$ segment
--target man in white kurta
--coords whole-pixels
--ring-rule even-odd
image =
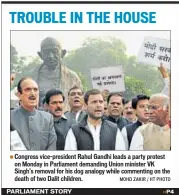
[[[169,100],[168,96],[161,94],[154,94],[156,95],[152,95],[149,101],[149,123],[142,126],[137,129],[133,136],[131,143],[130,150],[170,150],[171,146],[170,128],[168,124],[169,116],[169,109],[168,111]]]

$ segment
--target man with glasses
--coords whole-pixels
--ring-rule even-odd
[[[153,95],[152,95],[149,101],[149,108],[148,106],[149,112],[149,123],[139,127],[134,134],[131,143],[130,150],[146,150],[150,151],[155,150],[170,150],[171,145],[170,140],[170,128],[168,124],[169,116],[169,107],[168,109],[169,103],[169,97],[163,94],[155,94]]]
[[[65,114],[65,115],[71,122],[71,124],[74,124],[81,120],[86,113],[83,108],[84,104],[84,93],[82,89],[76,85],[74,86],[69,90],[68,94],[68,98],[70,109],[70,111],[67,111]]]
[[[141,94],[133,98],[131,102],[133,110],[133,111],[137,117],[137,121],[134,123],[130,124],[126,126],[122,129],[122,134],[124,138],[125,144],[127,150],[129,149],[132,138],[134,133],[138,127],[142,125],[147,123],[149,119],[148,107],[149,103],[149,97],[145,95]]]
[[[123,116],[123,117],[127,119],[133,123],[135,123],[137,119],[136,114],[134,112],[132,105],[132,101],[125,99],[124,101]]]
[[[57,139],[55,131],[53,124],[53,116],[50,114],[46,112],[38,110],[36,108],[38,104],[39,98],[39,89],[37,83],[29,77],[23,77],[19,82],[17,86],[19,100],[21,101],[21,106],[18,108],[11,111],[11,124],[15,130],[17,130],[18,133],[27,150],[56,150],[56,141]]]

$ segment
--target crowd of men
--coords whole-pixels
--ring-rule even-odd
[[[56,88],[48,90],[44,97],[42,107],[39,107],[39,85],[30,77],[22,77],[17,85],[18,106],[11,108],[11,131],[17,131],[20,138],[25,146],[26,150],[171,150],[170,125],[170,105],[169,94],[166,95],[166,89],[160,93],[154,94],[150,97],[144,94],[138,94],[130,100],[127,100],[118,92],[101,91],[97,89],[91,89],[85,92],[79,86],[74,84],[68,92],[67,98],[62,91]],[[162,65],[160,70],[164,79],[169,81],[168,76]],[[65,111],[67,101],[69,105],[70,109]],[[14,79],[12,74],[11,81],[13,82]],[[167,93],[169,89],[167,88]]]

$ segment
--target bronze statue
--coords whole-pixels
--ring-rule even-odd
[[[62,59],[63,59],[66,53],[66,50],[63,50],[59,42],[55,39],[51,37],[46,37],[41,43],[41,50],[38,54],[44,63],[34,71],[33,74],[34,79],[36,80],[39,86],[40,92],[39,105],[41,106],[44,96],[49,89],[56,88],[60,88],[63,92],[67,100],[68,94],[68,90],[75,84],[82,88],[82,84],[80,79],[76,73],[68,68],[62,63]]]

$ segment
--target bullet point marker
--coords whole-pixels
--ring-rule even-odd
[[[10,159],[13,159],[13,155],[10,155]]]

